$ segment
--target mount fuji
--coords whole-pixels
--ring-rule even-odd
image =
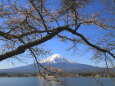
[[[89,73],[94,72],[101,72],[104,68],[92,66],[91,65],[81,64],[70,60],[66,58],[65,58],[59,54],[55,54],[39,62],[44,66],[46,67],[50,67],[49,66],[55,69],[59,69],[58,68],[66,72],[72,72],[83,73],[87,73],[91,72]],[[34,64],[30,64],[32,65],[23,66],[14,68],[6,69],[2,69],[1,68],[0,73],[37,73],[37,66]]]
[[[43,65],[46,66],[51,66],[53,68],[58,69],[59,68],[63,70],[63,71],[70,72],[80,72],[78,73],[86,72],[84,73],[89,72],[98,72],[103,70],[104,69],[100,67],[90,66],[92,65],[81,64],[73,61],[66,58],[65,58],[59,54],[55,54],[39,62]]]

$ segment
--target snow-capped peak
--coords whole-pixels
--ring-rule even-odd
[[[59,54],[55,54],[39,62],[42,63],[57,63],[61,62],[68,63],[76,63],[70,60],[65,58]]]

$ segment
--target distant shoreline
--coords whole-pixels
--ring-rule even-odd
[[[56,77],[50,76],[46,76],[46,78],[115,78],[115,77],[71,77],[65,76],[67,77]],[[10,77],[8,78],[13,77],[32,77],[39,78],[43,78],[43,77],[31,76],[0,76],[0,78],[3,77]]]
[[[47,75],[44,77],[69,77],[82,78],[115,78],[115,74],[109,75],[111,74],[94,74],[96,75],[92,74],[86,74],[88,73],[84,74],[81,74],[83,73],[79,74],[75,73],[77,74],[67,74],[53,75]],[[0,74],[0,77],[43,77],[37,74]]]

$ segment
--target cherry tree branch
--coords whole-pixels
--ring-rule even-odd
[[[115,60],[115,58],[114,54],[110,52],[110,51],[97,46],[88,41],[87,38],[86,38],[81,34],[72,29],[68,27],[64,26],[65,27],[59,27],[53,30],[52,29],[52,33],[48,34],[42,38],[31,42],[25,44],[20,46],[14,50],[9,52],[7,52],[3,54],[0,55],[0,61],[4,60],[5,59],[9,58],[16,55],[24,53],[26,50],[32,47],[40,44],[45,42],[49,40],[55,36],[59,33],[65,30],[70,32],[75,35],[79,36],[86,44],[94,48],[95,49],[99,50],[100,52],[107,53],[113,57]]]
[[[75,35],[80,36],[78,37],[82,38],[83,41],[88,45],[102,52],[107,53],[113,57],[115,59],[114,53],[113,55],[109,50],[103,49],[102,48],[95,45],[91,43],[81,34],[72,29],[68,28],[67,29],[68,31]]]
[[[25,36],[30,35],[37,33],[43,33],[48,31],[43,30],[45,31],[33,30],[35,31],[30,31],[22,34],[16,35],[11,34],[4,32],[0,31],[0,36],[5,38],[8,39],[16,39],[21,38]],[[49,30],[49,32],[52,32],[54,30]]]
[[[66,27],[59,27],[55,29],[52,31],[53,32],[49,34],[40,39],[27,43],[16,48],[15,50],[8,52],[5,53],[0,55],[0,61],[4,60],[5,59],[9,58],[16,55],[24,53],[26,50],[27,49],[31,48],[32,47],[40,44],[47,41],[52,38],[60,32],[64,30]]]

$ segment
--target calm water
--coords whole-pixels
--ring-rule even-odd
[[[102,85],[97,84],[96,80],[95,79],[91,78],[61,78],[61,80],[62,80],[66,83],[62,85],[57,82],[53,81],[47,81],[39,78],[29,77],[0,77],[0,86],[100,86]],[[111,79],[107,78],[98,78],[100,79],[96,79],[100,81],[98,83],[103,83],[104,85],[105,86],[115,86],[115,78]]]

